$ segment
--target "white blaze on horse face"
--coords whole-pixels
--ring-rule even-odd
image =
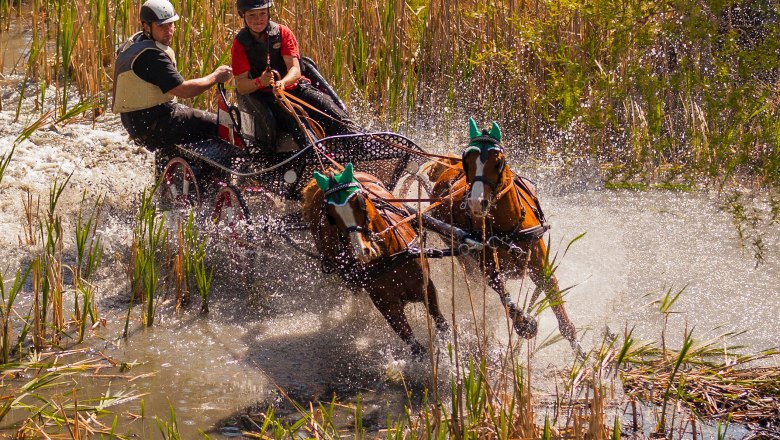
[[[365,264],[378,257],[378,253],[372,243],[366,240],[364,234],[358,231],[353,231],[349,233],[350,246],[352,246],[354,254],[360,263]],[[335,214],[341,219],[347,229],[358,226],[353,210],[349,203],[342,205],[334,205]]]
[[[476,181],[472,183],[470,194],[467,201],[469,209],[474,217],[483,217],[487,214],[484,210],[485,203],[488,199],[485,193],[486,185],[481,181]],[[475,173],[474,177],[482,177],[484,172],[484,164],[479,156],[475,161]]]

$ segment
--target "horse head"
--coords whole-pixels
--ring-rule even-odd
[[[498,124],[494,121],[489,131],[484,129],[480,132],[474,119],[469,118],[470,142],[463,152],[461,160],[467,183],[470,187],[470,192],[467,199],[467,204],[472,215],[476,218],[484,218],[489,211],[489,206],[494,200],[502,184],[504,171],[506,167],[506,157],[501,142],[502,135]]]
[[[371,202],[366,196],[360,184],[354,176],[353,165],[349,162],[342,173],[328,176],[315,172],[314,177],[318,186],[324,193],[325,212],[329,222],[335,226],[342,234],[346,234],[354,255],[360,263],[365,264],[379,257],[381,253],[371,238],[371,218],[368,211],[368,206]]]

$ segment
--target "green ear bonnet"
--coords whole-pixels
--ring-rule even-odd
[[[346,166],[343,172],[329,177],[318,172],[314,172],[314,177],[318,186],[324,193],[327,203],[337,206],[344,206],[354,196],[359,193],[360,185],[354,177],[353,165],[349,162]]]
[[[473,151],[479,152],[483,162],[488,152],[494,149],[502,149],[501,143],[502,134],[497,122],[493,121],[490,130],[484,129],[480,132],[473,117],[469,119],[469,130],[470,142],[463,152],[463,156]]]

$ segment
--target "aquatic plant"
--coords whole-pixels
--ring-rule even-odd
[[[24,339],[29,325],[27,324],[22,330],[17,344],[12,340],[13,336],[13,327],[14,305],[17,297],[28,277],[30,273],[30,266],[23,274],[20,268],[18,269],[12,285],[6,293],[5,281],[1,272],[0,275],[0,360],[2,360],[2,364],[10,363],[12,347],[18,346]]]
[[[185,272],[185,277],[189,286],[190,277],[194,278],[195,285],[202,300],[201,311],[207,314],[209,294],[214,273],[214,267],[208,268],[206,263],[208,239],[208,236],[200,233],[196,227],[195,222],[195,215],[193,211],[190,211],[184,228],[183,239],[180,240],[180,246],[183,250],[183,255]]]
[[[167,245],[168,230],[165,226],[164,215],[159,215],[156,209],[155,196],[156,186],[151,189],[144,189],[140,197],[140,206],[136,218],[136,222],[133,232],[133,239],[131,260],[132,264],[131,281],[131,295],[133,299],[141,299],[145,306],[142,316],[144,326],[153,326],[157,300],[157,290],[160,279],[161,257],[164,253]],[[128,312],[128,317],[133,304],[131,300]],[[127,334],[127,320],[124,333]]]

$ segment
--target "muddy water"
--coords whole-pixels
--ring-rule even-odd
[[[420,390],[429,385],[430,367],[413,359],[364,294],[348,291],[334,276],[321,274],[315,261],[274,236],[257,242],[255,259],[233,262],[231,249],[213,248],[208,261],[217,269],[208,316],[198,314],[199,298],[178,314],[169,296],[160,303],[154,328],[142,329],[134,308],[129,339],[120,338],[127,307],[129,246],[138,193],[152,182],[151,156],[128,141],[116,119],[110,115],[97,123],[46,127],[19,145],[0,188],[0,241],[4,274],[36,253],[36,246],[22,244],[22,195],[26,189],[45,202],[53,180],[73,173],[60,205],[66,232],[65,258],[73,258],[73,223],[84,191],[105,197],[104,220],[99,228],[107,250],[98,281],[101,312],[108,324],[90,343],[118,361],[133,364],[128,373],[139,378],[121,385],[145,394],[146,413],[167,417],[169,402],[174,408],[184,438],[196,438],[198,428],[219,439],[222,426],[241,426],[240,414],[262,411],[270,403],[285,408],[282,390],[294,400],[330,399],[334,393],[344,401],[362,400],[368,428],[383,426],[389,413],[397,416],[407,401],[405,389],[416,391],[412,403],[420,402]],[[713,192],[627,191],[604,190],[590,169],[558,170],[523,169],[539,183],[543,206],[553,227],[549,241],[560,263],[557,273],[563,287],[573,286],[565,304],[587,350],[598,344],[606,328],[616,332],[635,327],[634,337],[658,341],[664,318],[653,303],[668,290],[686,289],[674,306],[667,330],[669,341],[678,341],[683,328],[693,328],[695,339],[707,339],[725,331],[749,330],[735,340],[753,350],[780,345],[778,315],[780,275],[777,225],[768,225],[760,231],[766,247],[766,263],[757,266],[751,247],[738,237],[730,215],[720,208],[724,198]],[[492,354],[509,339],[497,298],[475,275],[465,281],[458,266],[454,276],[448,259],[432,264],[443,313],[461,329],[463,350],[475,352],[477,329],[486,329]],[[573,357],[566,343],[557,343],[535,353],[534,372],[540,393],[554,389],[550,371],[566,371]],[[13,122],[13,115],[3,111],[0,115],[0,154],[6,154],[25,121]],[[419,340],[426,339],[426,322],[421,305],[406,309]],[[138,405],[127,405],[120,420],[126,431],[142,434],[144,428],[127,413],[138,414]],[[540,340],[555,332],[555,318],[548,310],[540,317]],[[509,287],[521,301],[528,292],[529,286],[514,280]],[[749,206],[766,214],[770,207],[760,198]],[[452,365],[442,356],[442,376],[448,375]],[[585,236],[563,254],[568,242],[583,232]],[[16,99],[18,88],[9,87],[7,99]],[[345,415],[339,424],[349,427],[349,417]],[[294,237],[305,245],[305,233]],[[436,341],[442,349],[448,341]]]
[[[177,317],[168,306],[159,311],[160,323],[150,330],[136,330],[131,338],[106,352],[118,358],[144,362],[132,370],[137,374],[153,371],[157,374],[138,383],[138,390],[146,393],[147,411],[164,415],[170,398],[184,430],[234,424],[234,414],[284,400],[277,388],[281,388],[295,400],[328,399],[335,393],[342,399],[355,401],[359,393],[366,406],[367,426],[382,426],[388,412],[396,415],[406,401],[403,385],[418,391],[426,386],[430,371],[427,365],[413,360],[365,295],[346,291],[336,279],[320,274],[315,264],[280,241],[271,240],[254,263],[254,280],[222,268],[213,293],[211,313],[203,318],[192,310]],[[561,251],[574,236],[587,232],[562,259],[558,273],[563,286],[574,285],[565,304],[588,349],[598,344],[606,327],[618,332],[635,326],[635,338],[658,341],[663,322],[661,313],[650,303],[672,288],[675,292],[685,287],[667,327],[668,338],[675,346],[685,325],[694,329],[694,338],[703,341],[726,331],[750,330],[734,341],[754,349],[778,345],[778,269],[775,257],[759,268],[737,239],[729,216],[717,208],[717,202],[710,195],[655,192],[578,191],[544,199],[553,230],[553,249]],[[488,322],[472,322],[467,290],[461,276],[456,273],[455,318],[464,336],[466,350],[475,350],[474,328],[487,327],[493,350],[508,340],[495,295],[491,290],[483,302],[483,285],[473,278],[468,281],[479,316],[484,305]],[[566,343],[558,343],[535,354],[541,391],[554,384],[549,379],[550,369],[565,370],[573,357]],[[434,276],[445,315],[452,319],[451,270],[446,260],[434,264]],[[408,310],[417,336],[425,339],[426,323],[421,307],[415,305]],[[549,310],[542,315],[540,337],[555,331],[555,319]],[[509,286],[522,296],[526,291],[516,281]],[[776,253],[777,235],[767,239]],[[442,369],[447,372],[450,366],[445,358]]]

